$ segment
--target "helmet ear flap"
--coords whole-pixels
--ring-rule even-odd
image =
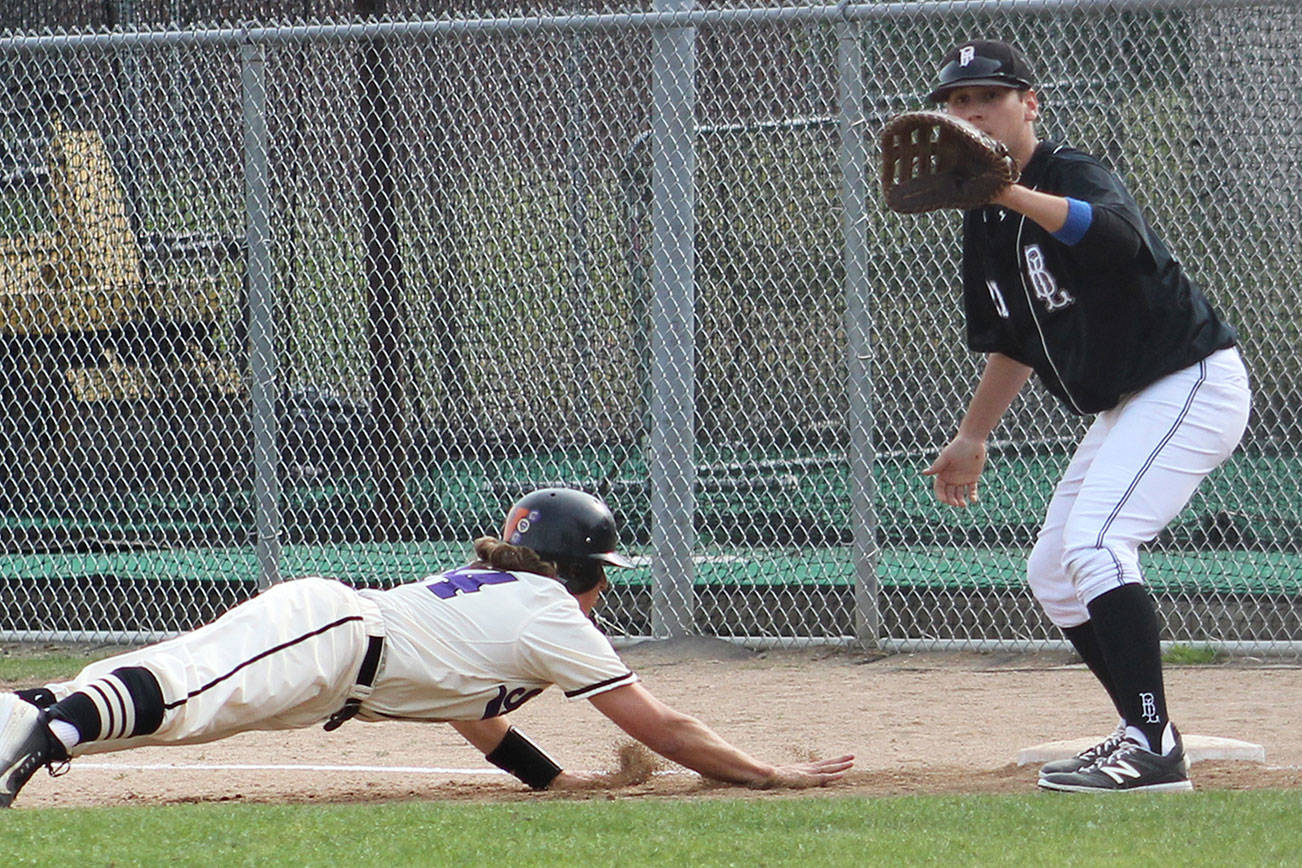
[[[601,562],[592,560],[563,558],[556,561],[558,578],[568,591],[574,594],[585,593],[600,584],[605,578],[604,566]]]

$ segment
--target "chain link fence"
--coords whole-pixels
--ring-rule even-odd
[[[0,634],[6,638],[142,641],[193,627],[272,582],[307,572],[383,587],[465,561],[472,537],[495,530],[512,499],[536,485],[563,484],[598,492],[614,507],[638,568],[620,572],[598,620],[616,638],[703,633],[769,644],[840,642],[921,647],[1036,646],[1061,640],[1025,589],[1022,567],[1053,486],[1085,424],[1031,386],[998,430],[980,505],[959,513],[938,506],[920,472],[953,432],[980,368],[963,346],[956,215],[895,216],[878,205],[875,134],[886,116],[921,105],[944,49],[976,34],[1016,40],[1036,62],[1044,111],[1041,133],[1093,152],[1120,171],[1184,265],[1239,329],[1256,400],[1246,442],[1144,556],[1171,641],[1295,654],[1302,645],[1302,376],[1302,317],[1292,300],[1302,279],[1298,173],[1302,16],[1298,2],[966,2],[752,7],[657,0],[653,7],[458,10],[391,4],[384,20],[306,19],[290,4],[118,3],[112,19],[59,20],[36,4],[0,19],[0,70],[7,80],[0,131],[0,344],[5,359],[0,400]]]

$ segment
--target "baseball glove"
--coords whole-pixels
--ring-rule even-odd
[[[884,126],[881,136],[882,155],[881,180],[884,198],[889,208],[899,213],[920,213],[945,208],[972,209],[989,203],[998,193],[1019,178],[1019,168],[1006,147],[971,124],[947,113],[938,111],[914,111],[895,116]]]

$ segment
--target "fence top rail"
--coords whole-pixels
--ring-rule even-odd
[[[1067,11],[1110,12],[1260,6],[1297,6],[1302,0],[1154,0],[918,0],[914,2],[844,2],[786,7],[753,7],[451,19],[382,20],[278,25],[251,25],[185,30],[116,30],[0,36],[0,53],[7,54],[113,48],[117,49],[185,45],[293,44],[320,41],[356,41],[406,37],[487,34],[509,32],[635,30],[785,22],[857,22],[877,20],[940,17],[968,12],[1023,14]]]

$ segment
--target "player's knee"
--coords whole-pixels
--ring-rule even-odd
[[[1088,612],[1080,601],[1071,582],[1062,567],[1061,551],[1058,546],[1042,537],[1033,549],[1027,563],[1027,581],[1033,595],[1049,619],[1059,627],[1075,626],[1088,620]]]
[[[1111,589],[1125,583],[1141,581],[1136,553],[1128,550],[1105,544],[1091,543],[1092,544],[1068,545],[1064,550],[1062,559],[1063,567],[1080,599],[1087,601],[1102,592],[1097,589]]]
[[[1065,581],[1066,576],[1063,570],[1061,551],[1058,545],[1052,543],[1044,537],[1039,537],[1028,558],[1027,565],[1028,582],[1032,589]]]

